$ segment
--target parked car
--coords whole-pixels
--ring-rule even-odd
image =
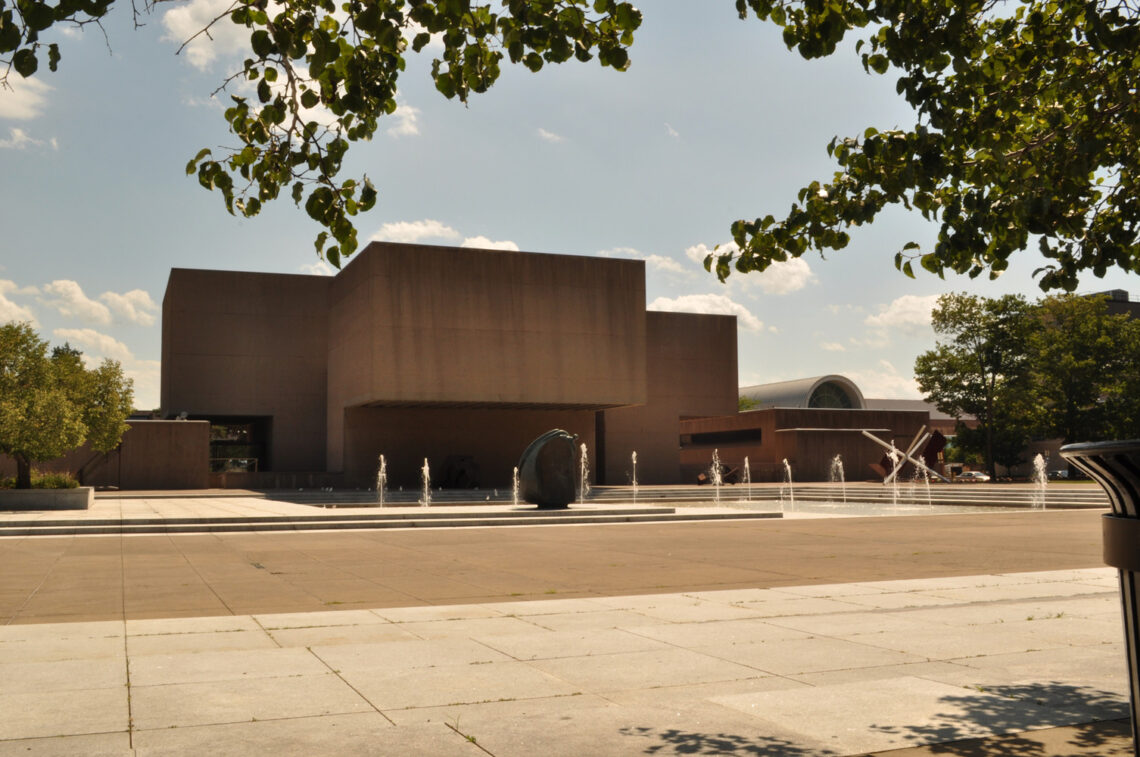
[[[981,471],[964,471],[956,477],[956,480],[966,482],[975,482],[979,483],[991,481],[991,477],[987,474]]]

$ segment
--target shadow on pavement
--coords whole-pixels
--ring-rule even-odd
[[[939,700],[949,709],[933,716],[929,724],[910,726],[871,726],[880,732],[897,735],[916,745],[926,745],[926,753],[978,757],[1062,757],[1088,755],[1132,754],[1127,701],[1120,694],[1055,682],[977,687],[977,695],[947,696]],[[1009,734],[978,738],[977,725],[995,734]],[[1071,723],[1081,724],[1061,729],[1056,727]],[[1119,746],[1127,748],[1117,752]]]
[[[640,737],[656,741],[643,750],[643,754],[684,755],[751,755],[757,757],[835,757],[837,753],[827,750],[809,749],[784,739],[765,737],[750,738],[732,734],[709,734],[673,729],[660,730],[648,727],[629,727],[621,729],[622,735]]]

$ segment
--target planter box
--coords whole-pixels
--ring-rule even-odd
[[[78,487],[67,489],[0,489],[0,511],[78,510],[86,510],[93,504],[94,487]]]

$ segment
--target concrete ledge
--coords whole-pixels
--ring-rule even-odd
[[[0,510],[36,511],[47,510],[86,510],[92,505],[94,497],[94,487],[78,487],[67,489],[8,489],[0,490]]]

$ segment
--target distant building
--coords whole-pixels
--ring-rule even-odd
[[[372,243],[334,277],[172,269],[163,302],[162,405],[164,416],[208,420],[214,429],[211,453],[215,486],[285,487],[319,472],[346,486],[373,484],[379,454],[385,455],[391,485],[414,485],[426,457],[439,484],[509,487],[514,466],[529,442],[550,428],[564,428],[587,445],[595,482],[625,483],[633,451],[638,452],[638,479],[649,484],[681,481],[678,441],[682,418],[736,413],[736,322],[733,316],[646,312],[643,261],[385,243]]]
[[[1131,297],[1128,292],[1124,290],[1117,289],[1097,293],[1088,296],[1100,296],[1105,298],[1108,311],[1110,315],[1126,314],[1133,318],[1140,317],[1140,301]]]
[[[879,477],[874,467],[880,463],[886,450],[865,436],[864,431],[905,450],[921,431],[931,431],[929,407],[924,403],[884,401],[867,400],[857,385],[846,377],[835,374],[739,388],[739,395],[755,403],[753,408],[732,416],[686,420],[682,425],[682,467],[686,478],[692,480],[708,467],[713,450],[730,471],[741,471],[746,457],[752,481],[781,481],[786,460],[796,481],[827,481],[836,455],[842,459],[846,476],[852,480]]]

